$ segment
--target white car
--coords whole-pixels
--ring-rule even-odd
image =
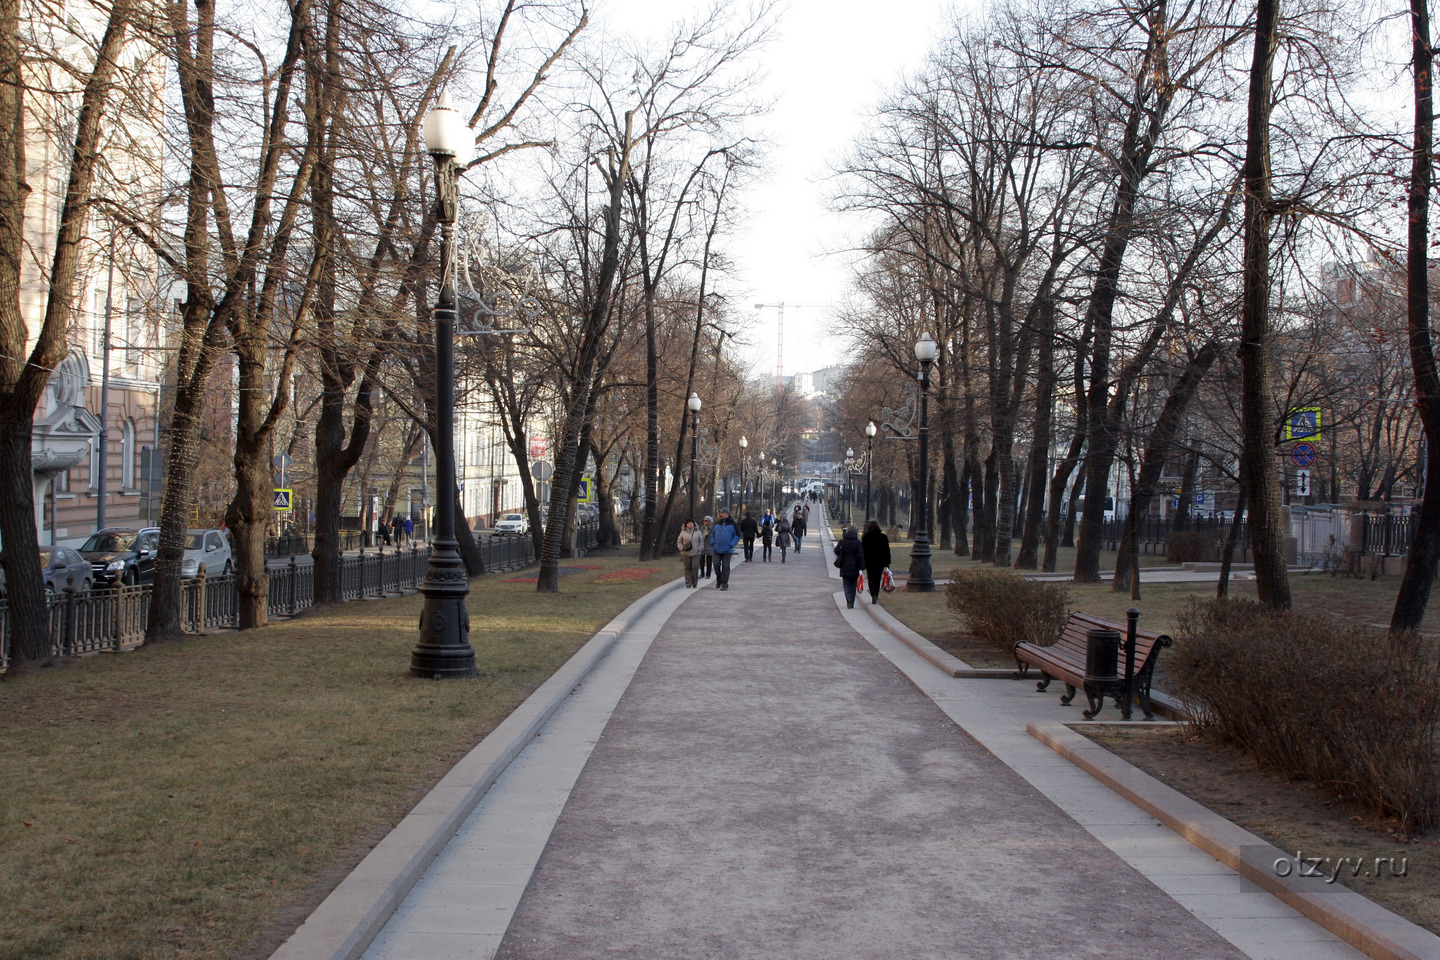
[[[215,529],[194,529],[186,531],[181,570],[182,578],[197,577],[202,566],[207,578],[232,575],[233,571],[232,554],[228,539],[222,531]]]
[[[524,514],[516,513],[503,514],[492,530],[495,535],[513,535],[518,536],[528,534],[528,520]]]

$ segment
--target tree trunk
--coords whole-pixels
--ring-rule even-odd
[[[1181,375],[1174,384],[1152,429],[1138,476],[1133,482],[1131,505],[1126,521],[1112,584],[1112,590],[1123,591],[1130,588],[1133,566],[1138,560],[1134,553],[1140,519],[1147,513],[1159,487],[1164,465],[1170,458],[1188,406],[1204,377],[1218,356],[1219,346],[1209,342],[1189,360]]]
[[[1020,549],[1015,561],[1016,569],[1037,569],[1038,554],[1046,491],[1046,477],[1051,439],[1054,404],[1055,373],[1054,364],[1054,304],[1047,300],[1040,315],[1038,368],[1036,390],[1036,411],[1029,462],[1028,495]],[[1052,500],[1057,499],[1052,492]]]
[[[0,128],[7,137],[0,151],[0,411],[0,426],[5,433],[0,445],[0,532],[4,542],[9,586],[8,608],[13,639],[12,662],[18,665],[49,653],[48,612],[42,586],[34,508],[33,417],[52,373],[68,353],[66,341],[77,301],[77,272],[94,185],[102,122],[132,15],[130,0],[113,2],[90,74],[84,76],[83,90],[73,123],[68,170],[44,295],[44,319],[32,348],[29,343],[29,329],[21,307],[24,264],[33,254],[25,218],[32,193],[25,147],[37,118],[25,101],[25,90],[34,89],[25,64],[30,45],[23,32],[31,29],[16,0],[0,0]],[[42,90],[37,103],[49,99]],[[42,181],[50,171],[39,171]]]
[[[1259,601],[1274,608],[1289,609],[1291,599],[1285,555],[1277,460],[1275,454],[1270,349],[1272,336],[1269,312],[1270,274],[1269,247],[1272,217],[1269,129],[1272,94],[1272,70],[1277,40],[1278,0],[1257,0],[1254,51],[1250,74],[1246,154],[1243,166],[1245,209],[1243,281],[1241,317],[1241,385],[1242,453],[1249,505],[1249,524]]]
[[[1424,434],[1426,455],[1423,499],[1418,523],[1389,627],[1395,632],[1419,630],[1440,563],[1440,374],[1434,354],[1429,315],[1429,196],[1432,188],[1433,112],[1431,73],[1433,67],[1427,0],[1411,0],[1413,78],[1415,106],[1411,178],[1408,202],[1407,321],[1412,369],[1415,377],[1417,404]]]
[[[1242,524],[1242,517],[1246,514],[1247,502],[1247,486],[1244,475],[1244,467],[1242,463],[1235,509],[1231,524],[1223,547],[1221,559],[1221,568],[1217,585],[1217,599],[1224,599],[1228,594],[1228,586],[1234,552],[1238,545]]]

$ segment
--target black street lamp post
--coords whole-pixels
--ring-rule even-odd
[[[874,422],[870,420],[865,428],[865,434],[867,438],[866,457],[866,479],[865,518],[867,525],[871,517],[871,485],[872,463],[872,447],[873,439],[877,432],[877,428]]]
[[[687,401],[687,405],[692,414],[692,443],[690,471],[690,479],[689,516],[693,519],[696,513],[696,488],[698,484],[697,464],[698,458],[698,417],[703,403],[696,393],[692,392]]]
[[[451,106],[448,94],[442,94],[438,104],[425,114],[422,130],[424,142],[436,165],[437,211],[442,230],[441,259],[442,276],[437,306],[433,313],[436,366],[436,527],[425,578],[418,589],[424,598],[420,623],[420,641],[412,652],[410,672],[413,676],[439,679],[477,676],[475,653],[468,640],[468,574],[455,537],[454,370],[453,348],[456,302],[453,239],[458,203],[456,156],[464,149],[470,132],[459,113]]]
[[[739,440],[741,451],[740,459],[742,471],[741,476],[740,498],[739,511],[738,515],[743,517],[745,509],[745,502],[747,498],[748,490],[746,484],[746,458],[745,451],[748,446],[748,440],[743,434]]]
[[[914,353],[921,366],[921,399],[919,437],[920,482],[918,515],[915,524],[907,590],[918,592],[934,592],[935,584],[933,579],[927,517],[928,463],[928,396],[930,368],[938,353],[938,346],[926,331],[915,345]]]

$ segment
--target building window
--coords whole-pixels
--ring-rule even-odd
[[[126,490],[132,490],[136,488],[135,473],[135,463],[136,451],[135,446],[136,434],[134,422],[128,419],[124,422],[122,436],[122,488]]]

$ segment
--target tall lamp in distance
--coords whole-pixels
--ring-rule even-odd
[[[696,488],[698,484],[697,466],[698,454],[698,417],[703,403],[696,393],[692,392],[687,401],[687,405],[692,414],[692,440],[690,482],[689,515],[693,520],[696,510]]]
[[[867,480],[865,506],[866,506],[865,517],[867,524],[871,518],[871,487],[872,465],[872,449],[873,439],[877,432],[876,424],[870,420],[864,430],[867,439],[866,456],[866,476]]]
[[[928,470],[928,395],[931,367],[938,353],[938,345],[926,331],[914,346],[914,353],[920,365],[921,402],[919,436],[920,490],[918,515],[915,521],[907,590],[917,592],[934,592],[935,584],[933,578],[927,516]]]

